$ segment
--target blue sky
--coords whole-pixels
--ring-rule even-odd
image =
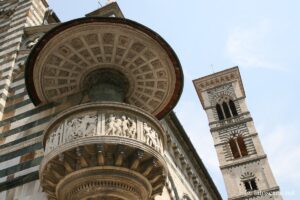
[[[300,145],[300,136],[298,126],[300,124],[299,93],[300,80],[298,76],[300,72],[300,1],[294,0],[212,0],[208,1],[200,0],[180,1],[160,0],[119,0],[118,3],[126,17],[143,24],[157,32],[173,47],[181,62],[185,77],[185,85],[183,94],[175,110],[184,127],[215,182],[224,199],[227,197],[222,177],[218,165],[217,157],[209,130],[206,115],[202,108],[192,84],[192,80],[211,73],[213,64],[214,71],[218,71],[235,66],[239,66],[242,76],[247,96],[248,107],[254,119],[255,124],[265,150],[268,155],[270,164],[285,199],[299,200],[300,194]],[[99,7],[97,0],[48,0],[49,4],[55,11],[62,21],[66,21],[83,16]]]

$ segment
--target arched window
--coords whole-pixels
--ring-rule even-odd
[[[242,156],[247,156],[248,154],[248,153],[244,140],[242,135],[239,135],[237,138],[237,143],[240,150]]]
[[[224,120],[224,117],[222,109],[219,103],[218,105],[217,103],[216,108],[219,120]]]
[[[234,103],[231,99],[229,102],[229,106],[232,114],[233,116],[237,116],[238,115],[235,104]]]
[[[234,138],[231,138],[229,141],[229,143],[231,150],[232,153],[234,158],[240,158],[241,157],[239,152],[237,144]]]
[[[228,118],[232,117],[228,106],[226,102],[223,102],[222,106],[225,114],[226,118]]]
[[[232,100],[227,97],[223,98],[222,98],[218,101],[220,102],[216,104],[216,109],[218,116],[219,120],[224,120],[225,118],[227,119],[233,117],[238,116],[238,113],[235,104]]]
[[[229,141],[229,145],[232,152],[232,154],[235,159],[238,158],[243,157],[248,155],[248,152],[242,135],[240,135],[234,138],[231,138]]]
[[[258,189],[255,179],[251,179],[251,180],[244,181],[244,185],[247,192],[254,191],[254,190],[258,190]]]

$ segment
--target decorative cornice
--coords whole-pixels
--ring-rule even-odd
[[[26,35],[32,35],[38,33],[44,32],[44,33],[59,25],[59,23],[55,24],[53,24],[43,25],[37,26],[25,27],[24,32]]]
[[[204,108],[204,100],[201,94],[203,92],[207,90],[209,90],[222,85],[237,81],[240,86],[242,93],[245,98],[245,93],[240,73],[238,66],[231,68],[215,73],[200,78],[193,81],[195,87],[201,102],[201,103]]]
[[[254,162],[259,160],[266,159],[267,159],[267,155],[263,154],[265,155],[258,155],[254,157],[245,157],[247,158],[237,160],[230,164],[225,165],[221,166],[220,167],[221,170],[227,169],[229,168],[236,167],[240,165],[244,165],[245,164]]]
[[[258,133],[254,133],[244,136],[244,140],[246,138],[249,138],[254,137],[258,135]],[[215,147],[220,146],[227,144],[228,144],[228,141],[222,141],[224,142],[216,143],[214,145]]]
[[[217,127],[212,127],[213,124],[210,124],[210,131],[211,133],[217,131],[230,127],[236,126],[237,125],[242,124],[253,121],[253,118],[251,117],[246,117],[244,118],[240,117],[237,117],[233,118],[227,119],[221,122],[215,124],[216,126]]]

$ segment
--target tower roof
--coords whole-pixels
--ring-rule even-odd
[[[109,17],[113,16],[115,17],[124,18],[124,16],[120,8],[116,2],[112,2],[94,11],[87,14],[86,13],[86,17]]]

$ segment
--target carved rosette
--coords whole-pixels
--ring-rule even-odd
[[[119,199],[148,199],[161,192],[164,185],[167,171],[163,155],[165,144],[165,140],[163,130],[157,120],[151,115],[136,107],[120,103],[91,103],[74,107],[58,115],[52,122],[45,131],[44,140],[45,155],[41,164],[40,173],[41,184],[50,197],[54,199],[96,199],[100,198]]]

